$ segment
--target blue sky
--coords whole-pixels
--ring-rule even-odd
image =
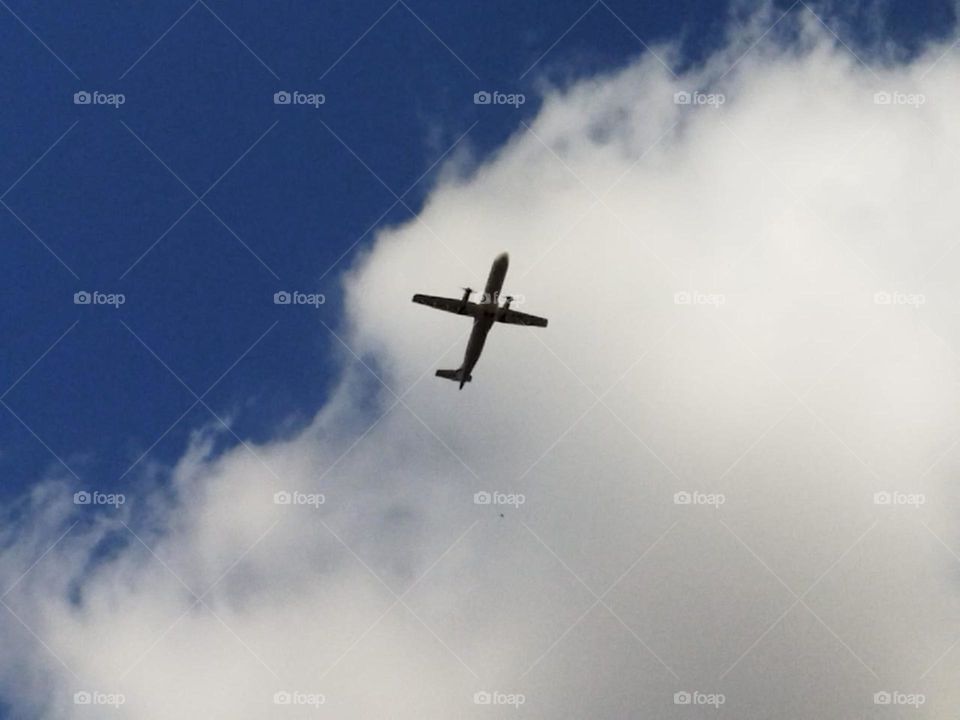
[[[341,313],[337,278],[380,226],[407,220],[416,212],[442,157],[468,150],[481,157],[502,142],[536,111],[536,84],[547,78],[560,82],[619,65],[643,50],[641,43],[685,33],[717,32],[723,5],[683,3],[668,10],[619,3],[587,9],[583,2],[515,3],[380,2],[247,4],[238,2],[125,4],[10,2],[0,15],[6,101],[0,110],[0,126],[8,142],[0,163],[5,207],[0,215],[4,244],[3,382],[7,409],[0,417],[4,496],[14,496],[50,466],[77,474],[76,484],[117,489],[137,478],[128,467],[153,445],[146,459],[171,460],[179,455],[191,429],[229,417],[239,438],[265,439],[312,416],[334,378],[336,342],[320,322],[336,327]],[[529,101],[523,108],[475,106],[472,93],[485,89],[525,93]],[[320,308],[274,306],[274,291],[323,292],[328,302]],[[273,105],[272,94],[283,89],[325,94],[321,108]],[[72,294],[82,290],[125,294],[123,307],[75,306]],[[73,104],[73,93],[84,90],[125,95],[121,107]],[[450,277],[451,290],[473,278]]]
[[[336,328],[342,312],[337,279],[380,226],[407,220],[417,211],[441,159],[468,149],[478,158],[493,150],[537,110],[537,87],[618,67],[658,40],[683,38],[684,62],[693,62],[721,41],[727,3],[525,2],[450,3],[430,1],[254,4],[224,1],[143,4],[54,2],[41,5],[8,0],[0,14],[0,42],[6,67],[0,125],[8,143],[0,161],[4,288],[2,379],[6,409],[0,416],[0,453],[7,499],[19,493],[48,468],[76,474],[75,483],[116,490],[136,480],[135,459],[169,461],[179,456],[189,432],[218,418],[230,419],[237,438],[265,439],[304,422],[319,408],[336,372],[337,343],[322,324]],[[931,2],[922,14],[913,2],[885,4],[886,31],[906,45],[941,32],[952,14],[946,4]],[[521,109],[473,105],[472,94],[484,89],[524,93],[529,100]],[[325,294],[327,303],[319,308],[275,306],[272,295],[281,289]],[[323,93],[327,102],[320,107],[274,105],[277,90]],[[123,307],[74,305],[73,294],[85,290],[124,294]],[[72,96],[82,90],[124,94],[122,107],[75,105]],[[450,277],[450,291],[474,278]],[[839,17],[855,22],[859,11],[841,10]]]

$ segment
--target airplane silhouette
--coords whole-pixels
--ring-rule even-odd
[[[506,296],[504,305],[499,305],[499,297],[508,267],[509,259],[507,253],[503,253],[494,260],[489,273],[484,292],[479,303],[471,302],[468,297],[475,291],[465,287],[462,299],[448,298],[419,294],[413,296],[411,301],[456,314],[473,317],[474,322],[461,367],[455,370],[437,370],[436,375],[442,378],[459,381],[459,390],[472,379],[471,373],[478,360],[489,332],[494,322],[498,322],[536,327],[546,327],[548,323],[547,319],[509,309],[512,297]]]

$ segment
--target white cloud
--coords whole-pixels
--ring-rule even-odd
[[[498,711],[472,702],[479,689],[525,695],[517,717],[687,717],[699,710],[673,703],[675,691],[724,693],[723,711],[738,717],[872,716],[877,691],[924,694],[918,717],[937,717],[956,707],[958,587],[954,443],[960,430],[955,345],[960,223],[954,208],[958,61],[941,46],[907,64],[864,67],[807,15],[785,50],[775,32],[724,73],[761,31],[738,35],[707,64],[675,79],[649,55],[621,71],[549,95],[536,119],[486,164],[433,190],[418,220],[385,230],[345,282],[348,316],[337,332],[384,379],[372,416],[355,405],[378,382],[345,351],[346,379],[310,427],[294,439],[213,456],[202,434],[173,471],[172,491],[133,497],[124,517],[145,545],[117,522],[84,520],[30,569],[75,517],[69,494],[55,482],[41,485],[4,538],[0,577],[11,590],[4,622],[0,683],[18,716],[93,717],[98,711],[72,702],[76,689],[124,694],[116,717],[296,717],[299,709],[273,705],[277,690],[324,695],[317,717],[482,717]],[[433,378],[433,368],[458,366],[468,324],[407,302],[413,291],[456,295],[458,285],[478,283],[496,252],[512,252],[506,290],[524,295],[525,309],[551,318],[547,331],[496,327],[467,390]],[[520,508],[474,505],[478,490],[524,493]],[[723,92],[723,105],[676,105],[675,91]],[[324,493],[323,505],[276,505],[277,490]],[[674,503],[680,491],[723,494],[721,506]],[[923,104],[876,104],[875,92],[922,93]],[[877,492],[923,495],[920,506],[874,503]]]

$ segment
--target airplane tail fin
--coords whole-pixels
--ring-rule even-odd
[[[441,369],[436,371],[436,376],[455,381],[459,381],[461,390],[465,382],[470,382],[473,377],[469,375],[464,375],[462,369],[448,370]]]

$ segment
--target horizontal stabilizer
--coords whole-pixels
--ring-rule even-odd
[[[460,369],[452,370],[447,370],[441,369],[436,371],[436,376],[451,380],[463,382],[470,382],[473,377],[469,375],[464,378]]]

